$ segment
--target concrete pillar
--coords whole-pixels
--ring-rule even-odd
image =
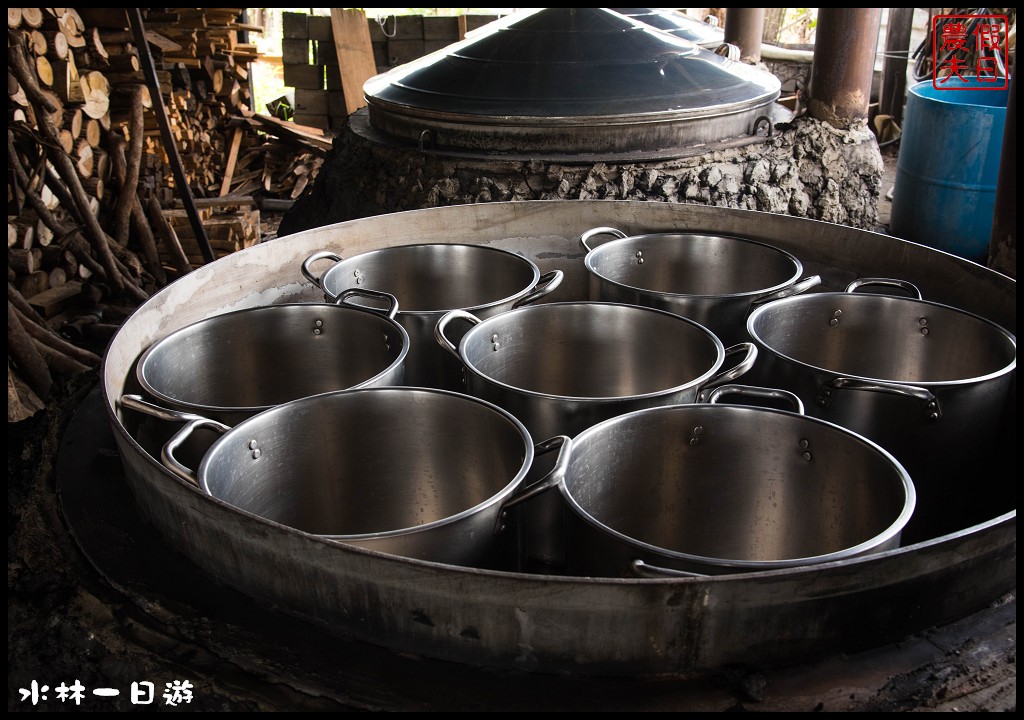
[[[988,264],[990,268],[1016,279],[1016,139],[1015,124],[1016,88],[1016,75],[1015,67],[1011,72],[1008,100],[995,196],[992,234],[990,242]]]
[[[812,117],[828,122],[838,128],[847,129],[856,121],[867,120],[870,100],[874,61],[881,16],[881,8],[819,8],[815,45],[811,72],[809,110]]]
[[[736,45],[740,48],[741,61],[755,63],[761,60],[761,48],[765,14],[765,8],[727,8],[724,31],[724,42]]]

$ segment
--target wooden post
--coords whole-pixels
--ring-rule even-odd
[[[360,9],[331,8],[331,17],[334,40],[342,81],[342,91],[344,95],[346,110],[349,115],[366,105],[363,93],[363,85],[371,77],[377,74],[367,21],[365,13]]]

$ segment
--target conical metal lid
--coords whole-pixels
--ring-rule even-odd
[[[709,50],[713,50],[724,43],[724,31],[720,28],[690,17],[680,11],[669,8],[611,8],[617,12],[694,43]]]
[[[372,127],[386,135],[418,143],[424,149],[453,149],[474,153],[565,154],[673,153],[685,146],[753,133],[759,117],[772,115],[770,108],[781,92],[776,76],[751,66],[729,60],[637,20],[605,8],[546,8],[522,10],[488,25],[465,40],[368,80],[363,87]]]

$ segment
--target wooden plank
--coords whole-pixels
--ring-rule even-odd
[[[292,39],[308,39],[307,16],[305,13],[288,12],[282,12],[282,34],[283,38]]]
[[[373,43],[374,60],[379,72],[383,72],[379,68],[390,68],[388,54],[387,41],[379,43]],[[327,89],[340,89],[340,74],[339,77],[339,84],[337,88],[331,87],[330,82],[331,78],[328,75],[328,84]]]
[[[330,121],[328,114],[319,114],[305,113],[296,109],[294,116],[294,122],[309,127],[324,129],[325,130],[330,128]]]
[[[68,281],[63,286],[52,288],[36,294],[28,299],[29,304],[44,318],[49,318],[59,313],[71,305],[82,292],[82,283],[77,281]]]
[[[446,48],[457,41],[453,40],[424,40],[424,54],[429,54]]]
[[[297,88],[312,89],[324,89],[324,65],[320,64],[314,65],[293,65],[285,64],[283,67],[283,79],[286,86]]]
[[[236,127],[232,138],[231,145],[225,168],[224,176],[219,194],[222,197],[229,193],[233,176],[237,161],[239,149],[244,132],[242,127]]]
[[[370,78],[377,74],[366,15],[361,9],[345,8],[331,8],[331,16],[335,47],[342,76],[342,91],[345,96],[346,110],[350,114],[366,105],[363,93],[363,84]]]
[[[280,137],[297,139],[305,142],[313,147],[328,151],[333,148],[333,140],[326,137],[322,130],[314,127],[308,127],[296,122],[286,122],[270,116],[261,114],[254,114],[249,121],[259,123],[265,131]]]
[[[333,39],[332,33],[331,18],[326,16],[307,16],[307,27],[309,39],[326,43],[331,43]]]
[[[466,28],[466,32],[470,33],[490,23],[500,19],[500,15],[482,14],[467,14],[459,17],[465,18]]]
[[[422,20],[423,24],[423,40],[443,41],[447,44],[455,42],[459,39],[459,25],[457,17],[431,16],[424,16]]]
[[[173,53],[183,50],[182,46],[170,38],[157,32],[148,29],[145,33],[145,38],[148,43],[156,47],[166,53]],[[106,45],[113,45],[118,43],[137,42],[133,33],[130,31],[114,31],[102,33],[102,42]]]
[[[282,62],[286,65],[310,65],[310,42],[305,39],[297,39],[285,38],[281,40],[282,46]]]
[[[336,65],[327,65],[325,68],[325,83],[327,91],[336,91],[340,92],[342,89],[341,69]]]
[[[296,115],[328,115],[328,100],[326,91],[320,90],[296,89],[294,110]]]
[[[390,39],[399,40],[422,40],[424,37],[424,17],[421,15],[400,15],[395,18],[395,28],[394,33]]]
[[[314,52],[315,62],[325,65],[328,69],[332,68],[338,69],[338,59],[333,40],[312,43]]]
[[[200,210],[210,208],[241,207],[256,207],[256,200],[254,196],[250,195],[225,195],[217,198],[196,198],[194,201],[195,206]],[[181,201],[176,199],[175,204],[176,208],[181,205]]]
[[[334,91],[326,91],[327,105],[327,114],[334,118],[346,118],[344,99],[343,93]]]
[[[405,64],[422,57],[425,53],[425,42],[421,39],[409,39],[407,40],[389,40],[387,46],[388,60],[388,64],[392,67]]]

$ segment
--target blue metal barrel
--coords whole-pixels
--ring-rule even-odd
[[[891,212],[890,231],[895,236],[939,249],[982,264],[986,263],[993,219],[995,196],[1009,89],[991,89],[1003,83],[1001,78],[994,83],[971,78],[952,77],[938,88],[929,80],[914,85],[908,91]]]

